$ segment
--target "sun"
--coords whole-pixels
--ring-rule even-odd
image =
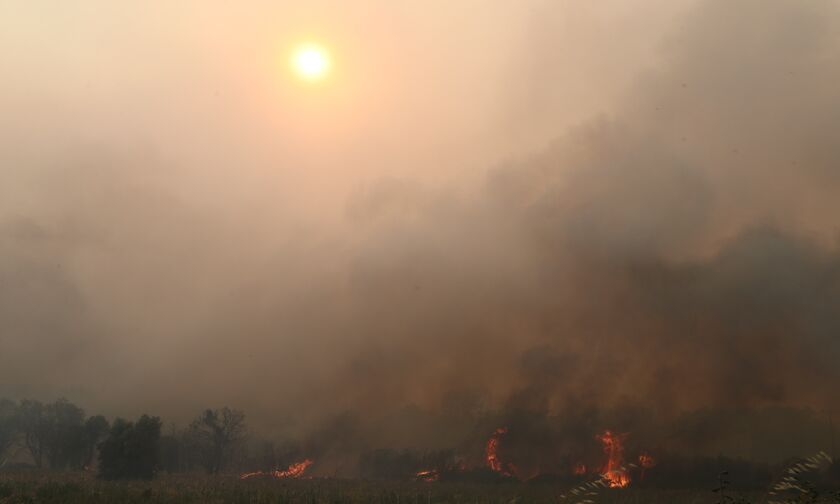
[[[308,43],[298,46],[293,52],[291,62],[292,69],[297,76],[302,79],[308,81],[318,81],[323,79],[330,72],[331,62],[328,52],[322,47],[313,43]]]

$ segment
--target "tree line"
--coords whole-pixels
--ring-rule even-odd
[[[87,416],[82,408],[65,399],[61,399],[48,403],[26,399],[18,402],[0,398],[0,469],[18,466],[55,470],[96,470],[104,479],[152,478],[157,471],[180,472],[203,470],[209,473],[218,473],[228,468],[245,438],[247,433],[244,413],[227,407],[202,411],[184,430],[172,429],[170,433],[162,434],[162,423],[160,417],[143,415],[134,421],[118,418],[110,422],[102,415]]]

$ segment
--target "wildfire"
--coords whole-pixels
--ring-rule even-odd
[[[656,466],[656,461],[650,454],[646,453],[641,453],[638,458],[639,464],[641,468],[640,479],[644,479],[646,470]]]
[[[500,459],[498,451],[501,438],[509,431],[506,427],[501,427],[496,429],[487,442],[486,449],[486,462],[488,467],[492,470],[506,476],[513,476],[516,470],[515,466],[510,463],[505,463]]]
[[[639,464],[642,468],[646,469],[654,467],[656,464],[655,459],[650,455],[646,453],[639,454]]]
[[[416,473],[415,476],[418,480],[426,482],[431,482],[439,480],[440,474],[438,470],[433,469],[429,470],[423,470]]]
[[[284,470],[278,470],[267,472],[259,471],[248,473],[244,473],[239,476],[241,480],[259,476],[269,476],[277,479],[294,478],[300,478],[309,466],[315,463],[309,459],[305,459],[305,460],[291,464]]]
[[[607,461],[602,470],[603,477],[606,479],[610,487],[617,488],[625,488],[630,482],[630,477],[623,465],[623,443],[627,435],[625,434],[617,434],[607,430],[602,434],[595,437],[602,442],[604,451],[607,456]]]

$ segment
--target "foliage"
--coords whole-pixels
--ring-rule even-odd
[[[37,467],[49,467],[53,469],[80,469],[90,464],[93,458],[96,445],[108,428],[108,424],[103,416],[95,416],[86,419],[84,411],[79,407],[65,399],[60,399],[52,403],[44,404],[39,401],[29,400],[22,401],[17,409],[15,417],[15,428],[22,434],[23,443]]]
[[[44,437],[43,441],[44,451],[50,467],[54,469],[64,469],[70,467],[81,467],[85,450],[84,410],[64,399],[59,400],[44,406]]]
[[[18,416],[19,420],[19,425],[23,435],[24,444],[37,467],[43,467],[44,455],[48,441],[48,428],[45,409],[43,404],[39,401],[31,400],[24,400],[20,403]]]
[[[11,448],[15,442],[18,432],[17,404],[13,401],[6,399],[0,399],[0,468],[2,468],[6,459],[7,453]]]
[[[109,424],[103,415],[96,415],[87,419],[84,424],[83,429],[83,445],[84,449],[82,463],[82,468],[86,468],[90,467],[94,459],[97,447],[99,443],[109,431]]]
[[[159,418],[144,415],[135,423],[119,418],[115,420],[106,439],[99,446],[100,475],[106,480],[125,479],[150,479],[154,476],[158,461],[158,442],[161,430],[161,422]]]
[[[186,446],[182,437],[175,433],[169,433],[161,436],[159,443],[160,457],[159,463],[160,469],[168,473],[184,472],[188,466],[188,459],[186,451]]]

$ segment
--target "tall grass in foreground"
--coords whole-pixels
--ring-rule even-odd
[[[794,504],[799,503],[840,502],[840,492],[828,493],[823,491],[809,479],[808,475],[827,465],[831,465],[833,461],[826,453],[821,451],[815,455],[791,466],[785,471],[781,479],[770,489],[768,504]]]
[[[533,484],[512,481],[485,483],[378,481],[327,479],[295,480],[240,480],[233,476],[179,475],[163,475],[152,481],[104,481],[89,473],[54,473],[38,471],[26,471],[15,473],[0,473],[0,504],[162,503],[169,504],[299,504],[377,503],[382,504],[522,504],[526,503],[587,504],[840,504],[840,495],[821,491],[810,477],[832,460],[824,452],[789,466],[766,495],[755,492],[734,492],[730,488],[727,474],[721,473],[716,489],[668,490],[645,488],[611,489],[606,481],[597,479],[569,489],[550,483]]]
[[[221,476],[211,477],[201,475],[185,476],[162,476],[154,481],[144,482],[135,481],[107,482],[79,473],[54,474],[29,472],[10,475],[0,474],[0,504],[44,503],[80,504],[119,503],[214,504],[218,503],[265,504],[297,503],[304,504],[370,503],[389,504],[441,504],[446,503],[493,504],[560,503],[561,490],[553,485],[533,485],[524,483],[508,482],[494,484],[441,482],[432,484],[409,482],[387,482],[322,479],[283,481],[245,481]],[[615,489],[606,488],[599,493],[597,502],[605,504],[711,504],[715,502],[709,490],[689,490]]]

